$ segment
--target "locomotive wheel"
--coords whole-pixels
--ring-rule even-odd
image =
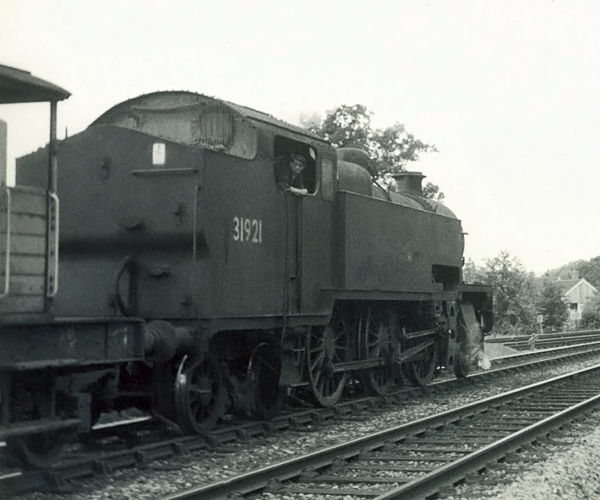
[[[333,406],[339,401],[348,377],[348,372],[334,372],[334,365],[348,360],[348,338],[346,326],[338,312],[334,311],[331,323],[324,327],[313,327],[309,329],[306,339],[306,345],[308,372],[312,395],[318,404],[325,407]]]
[[[207,435],[224,412],[226,395],[221,371],[218,362],[207,354],[201,357],[189,357],[185,355],[179,364],[175,381],[174,393],[176,414],[176,421],[185,431]]]
[[[361,323],[362,335],[364,346],[364,358],[368,360],[379,359],[383,359],[384,365],[374,369],[370,369],[363,373],[363,377],[368,393],[375,395],[386,395],[395,382],[393,362],[395,350],[395,344],[393,336],[393,330],[390,318],[383,312],[377,313],[374,309],[369,307],[362,319]]]
[[[434,343],[420,353],[420,358],[405,364],[405,374],[412,384],[416,386],[426,386],[433,380],[437,366],[437,361],[438,355],[437,348],[437,344]]]
[[[11,462],[26,468],[39,468],[43,469],[48,468],[56,463],[61,458],[64,449],[64,445],[67,440],[67,434],[60,432],[49,432],[32,435],[22,438],[6,439],[6,452]]]

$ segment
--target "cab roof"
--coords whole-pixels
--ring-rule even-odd
[[[67,91],[49,82],[33,76],[29,72],[0,64],[0,104],[24,103],[37,102],[46,102],[59,101],[68,98],[71,94]]]
[[[126,116],[141,110],[146,110],[152,112],[164,112],[168,109],[176,110],[197,105],[202,107],[219,106],[230,109],[236,115],[252,123],[254,127],[263,128],[270,126],[287,130],[296,134],[305,136],[317,141],[328,142],[323,138],[301,127],[293,125],[257,110],[213,97],[189,91],[158,91],[133,98],[115,105],[94,121],[90,126],[106,124],[110,124],[120,120],[120,116]]]

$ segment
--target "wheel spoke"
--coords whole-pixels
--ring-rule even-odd
[[[205,358],[188,360],[185,356],[179,365],[180,376],[176,377],[175,390],[175,401],[177,422],[185,429],[191,432],[202,434],[209,432],[223,412],[225,403],[225,390],[219,366],[216,360],[212,359],[208,354]]]
[[[382,311],[374,311],[370,308],[363,313],[365,318],[362,324],[364,325],[363,344],[363,356],[368,360],[383,359],[386,364],[377,368],[367,370],[362,377],[369,393],[379,395],[386,395],[394,382],[394,371],[391,365],[392,359],[391,353],[393,352],[391,323],[393,314]]]
[[[329,326],[310,328],[306,338],[306,345],[309,383],[313,397],[321,406],[334,406],[341,397],[348,375],[347,373],[337,373],[333,371],[335,363],[341,363],[349,359],[347,342],[348,333],[345,329],[345,325],[336,311]]]
[[[317,357],[314,361],[315,362],[311,362],[310,369],[313,372],[319,371],[323,364],[325,359],[325,353],[324,351],[320,351],[318,356]],[[319,367],[319,370],[316,370],[317,367]]]
[[[348,348],[344,345],[337,347],[335,353],[335,360],[341,362],[345,359],[348,353]],[[340,339],[341,343],[342,339]]]
[[[435,343],[426,348],[420,355],[419,358],[408,363],[407,366],[408,377],[413,384],[419,386],[426,386],[431,382],[435,374],[435,370],[437,366],[437,347]]]

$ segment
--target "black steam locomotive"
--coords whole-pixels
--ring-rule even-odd
[[[443,367],[453,367],[458,377],[466,376],[472,363],[483,360],[483,332],[491,328],[491,289],[460,283],[464,241],[461,223],[445,205],[421,197],[421,174],[408,172],[399,176],[397,193],[379,187],[367,169],[368,156],[359,149],[336,149],[316,135],[249,108],[190,92],[157,92],[128,100],[105,112],[83,132],[57,143],[55,130],[57,101],[69,97],[66,91],[11,68],[0,67],[0,102],[51,101],[52,135],[48,146],[17,161],[17,187],[4,187],[0,205],[0,262],[4,292],[0,299],[0,397],[1,413],[0,438],[19,459],[41,466],[49,461],[67,438],[90,430],[103,412],[136,407],[173,422],[186,432],[207,433],[226,412],[268,419],[287,399],[305,398],[329,407],[336,404],[348,386],[365,393],[386,394],[399,383],[427,384]],[[285,172],[292,157],[302,157],[302,190],[292,189]]]

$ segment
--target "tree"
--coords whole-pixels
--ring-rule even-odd
[[[585,329],[595,329],[600,328],[600,294],[596,294],[586,303],[582,312],[581,323],[581,327]]]
[[[570,272],[577,271],[580,278],[584,278],[591,284],[600,290],[600,255],[587,261],[585,260],[578,260],[569,263],[556,269],[550,270],[544,274],[548,276],[555,276],[559,275],[568,276]]]
[[[363,105],[357,104],[352,106],[342,105],[328,112],[324,120],[320,122],[316,117],[304,118],[301,121],[304,127],[327,140],[336,147],[352,147],[362,149],[369,152],[372,162],[370,170],[373,176],[381,178],[387,173],[403,172],[408,162],[418,160],[420,153],[439,151],[435,146],[417,139],[407,131],[404,125],[398,122],[391,126],[384,129],[373,129],[371,123],[372,113]],[[444,196],[437,186],[428,182],[422,191],[425,197],[441,200]]]
[[[591,284],[600,290],[600,256],[598,256],[593,258],[588,261],[579,261],[579,265],[577,265],[574,269],[578,271],[580,277],[585,279]]]
[[[371,152],[373,147],[373,131],[371,125],[371,119],[372,113],[363,105],[358,104],[353,106],[342,105],[327,114],[321,125],[315,124],[311,131],[324,138],[336,147],[352,147],[362,149]]]
[[[544,316],[544,327],[552,331],[559,331],[563,329],[568,318],[568,306],[565,300],[562,289],[552,282],[545,282],[537,300],[537,306],[538,312]]]
[[[536,306],[534,300],[535,294],[533,282],[533,274],[526,271],[518,258],[514,257],[507,251],[501,251],[497,257],[486,260],[485,266],[482,272],[484,283],[492,285],[493,291],[494,331],[505,333],[530,332],[534,331],[536,323]]]
[[[466,260],[463,266],[462,275],[462,280],[464,283],[475,284],[479,284],[485,282],[485,276],[483,270],[475,264],[476,263],[470,258]]]
[[[442,202],[445,197],[444,193],[440,191],[440,189],[437,185],[430,182],[427,182],[423,188],[423,196],[426,198],[432,199]]]
[[[375,156],[379,175],[404,171],[406,163],[413,161],[417,161],[420,153],[433,152],[438,152],[437,148],[433,145],[426,144],[420,140],[415,139],[414,135],[407,132],[403,124],[396,122],[395,124],[385,129],[378,129],[373,132],[371,151]]]

